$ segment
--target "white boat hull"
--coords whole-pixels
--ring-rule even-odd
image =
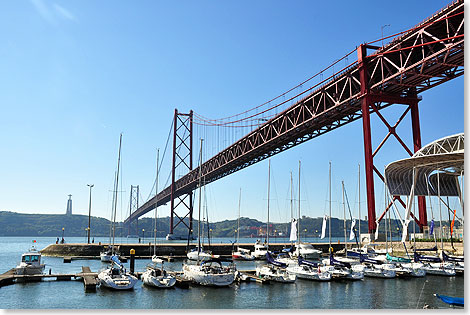
[[[309,280],[320,281],[330,281],[332,277],[331,273],[327,271],[318,270],[318,268],[316,268],[304,265],[289,265],[286,269],[288,273],[293,274],[297,276],[297,278]]]
[[[187,258],[194,261],[201,260],[199,261],[206,260],[212,258],[212,254],[204,251],[200,251],[198,255],[198,251],[197,250],[195,251],[191,251],[187,253]]]
[[[111,289],[118,290],[129,290],[133,288],[137,282],[137,278],[127,273],[112,274],[111,269],[106,269],[98,274],[98,279],[101,286]]]
[[[256,258],[252,255],[246,253],[240,252],[233,252],[232,255],[232,259],[236,260],[240,260],[251,261],[255,259]]]
[[[159,288],[169,288],[173,287],[176,283],[176,279],[173,277],[167,274],[157,276],[153,273],[151,269],[148,269],[147,271],[143,273],[141,278],[143,283],[148,286]]]
[[[104,253],[100,254],[100,260],[103,262],[111,262],[111,255],[103,254]]]
[[[456,272],[454,268],[452,268],[448,265],[437,263],[430,263],[426,264],[423,264],[422,270],[423,269],[424,269],[426,273],[426,274],[444,276],[455,276]]]
[[[183,267],[183,274],[185,278],[201,285],[208,286],[216,286],[218,287],[223,286],[227,286],[233,283],[235,279],[235,272],[217,273],[209,273],[205,272],[203,268],[199,265],[192,265],[185,264]]]
[[[397,277],[396,276],[396,274],[394,270],[383,268],[383,266],[379,267],[374,265],[370,266],[363,266],[362,270],[364,274],[364,276],[368,277],[381,278],[388,279]],[[356,270],[359,271],[359,269]]]
[[[19,265],[21,266],[16,267],[15,272],[18,275],[34,275],[43,274],[45,267],[45,265],[43,264],[39,266],[30,266],[32,265],[24,266]]]
[[[262,265],[264,266],[258,266],[256,269],[256,276],[262,278],[273,281],[277,282],[286,283],[292,283],[296,281],[297,276],[294,274],[292,274],[285,270],[278,267],[266,265]]]

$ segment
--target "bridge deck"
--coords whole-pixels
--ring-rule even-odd
[[[361,118],[361,101],[367,95],[372,96],[378,111],[393,104],[408,104],[409,98],[464,74],[464,0],[457,0],[416,26],[393,40],[384,47],[375,47],[368,45],[359,48],[377,49],[372,53],[364,57],[363,62],[356,61],[315,86],[305,90],[303,98],[262,125],[202,164],[200,176],[198,169],[194,169],[174,183],[174,199],[198,188],[199,176],[203,177],[205,185],[288,149]],[[125,220],[126,224],[154,209],[156,205],[157,198],[153,197],[140,207]],[[171,185],[158,193],[158,206],[166,204],[171,198]],[[363,84],[360,76],[365,66],[367,78]]]

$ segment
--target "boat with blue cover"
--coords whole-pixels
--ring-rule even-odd
[[[445,303],[450,304],[448,305],[455,306],[464,307],[464,298],[455,297],[443,295],[435,294],[433,295],[435,296]]]

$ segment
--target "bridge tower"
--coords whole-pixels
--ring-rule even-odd
[[[139,185],[135,186],[131,185],[130,194],[130,198],[129,217],[135,211],[139,208]],[[128,223],[128,235],[132,235],[135,231],[135,235],[139,235],[138,226],[138,218],[135,219],[135,220]],[[135,221],[135,229],[132,228],[132,226]]]
[[[193,167],[192,163],[193,141],[193,111],[191,110],[189,114],[179,113],[177,109],[175,109],[173,127],[173,141],[172,164],[170,207],[170,229],[166,239],[173,239],[175,228],[182,223],[188,230],[188,235],[192,236],[193,220],[193,200],[192,191],[181,195],[176,195],[175,192],[176,173],[177,169],[180,174],[190,173]],[[184,221],[188,217],[188,223]],[[177,214],[177,208],[179,209]]]
[[[361,89],[361,104],[362,110],[363,132],[365,160],[366,187],[368,215],[368,225],[369,233],[375,232],[377,227],[377,223],[380,222],[392,205],[394,200],[398,201],[406,208],[405,202],[398,196],[392,196],[393,200],[389,202],[385,210],[378,220],[376,218],[374,188],[374,171],[383,182],[385,178],[374,165],[373,158],[377,154],[384,144],[391,136],[395,137],[407,153],[411,156],[421,148],[421,139],[419,117],[418,104],[421,98],[417,96],[415,87],[410,87],[407,94],[396,95],[379,91],[371,91],[369,88],[369,71],[367,59],[367,48],[375,49],[379,49],[380,47],[362,44],[357,48],[358,56],[358,61]],[[371,135],[370,114],[375,112],[380,119],[388,129],[388,133],[375,150],[372,151]],[[396,131],[396,127],[404,118],[411,111],[411,119],[413,143],[413,151],[411,151],[399,136]],[[402,104],[406,105],[403,113],[394,125],[389,124],[379,110],[383,104]],[[422,232],[427,223],[426,206],[424,196],[418,196],[419,220],[412,213],[412,216]]]

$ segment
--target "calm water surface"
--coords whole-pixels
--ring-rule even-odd
[[[216,288],[192,286],[188,289],[175,288],[170,290],[163,290],[148,288],[139,281],[132,291],[113,291],[97,288],[96,292],[85,293],[82,281],[45,281],[37,283],[14,284],[0,288],[0,309],[47,308],[97,308],[176,309],[198,308],[215,309],[260,309],[264,308],[275,309],[279,308],[322,309],[334,308],[339,309],[422,308],[425,303],[434,308],[449,308],[432,295],[436,293],[464,297],[464,277],[449,277],[427,276],[421,279],[390,279],[386,280],[369,278],[356,282],[317,282],[298,280],[292,284],[275,283],[264,285],[253,282],[249,283],[233,284],[227,288]],[[16,266],[22,253],[30,248],[32,237],[0,237],[0,274]],[[98,260],[75,260],[65,265],[62,258],[43,257],[43,261],[46,265],[46,272],[51,269],[53,273],[63,273],[80,272],[82,266],[88,266],[95,272],[108,266]],[[37,247],[41,249],[56,241],[54,237],[37,238]],[[255,269],[257,262],[237,262],[238,269]],[[181,270],[182,260],[164,264],[168,269]],[[136,260],[136,270],[143,271],[150,260]],[[68,242],[83,242],[85,238],[68,238]],[[229,243],[225,238],[213,241]],[[101,239],[95,238],[95,242],[102,241],[107,242],[106,238]],[[129,268],[129,263],[125,263],[126,268]],[[246,241],[252,243],[252,239]]]

